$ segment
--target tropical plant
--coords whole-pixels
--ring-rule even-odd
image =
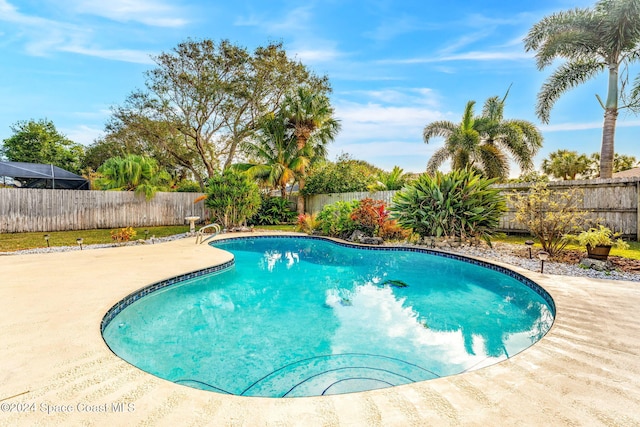
[[[205,200],[205,204],[210,211],[212,216],[212,220],[221,223],[225,229],[230,229],[237,226],[243,225],[249,217],[253,216],[258,210],[260,206],[260,190],[256,183],[246,175],[232,169],[228,169],[223,172],[215,175],[208,180],[206,190],[207,195]]]
[[[423,133],[424,142],[428,144],[432,137],[445,137],[445,145],[435,152],[428,162],[427,171],[432,174],[447,160],[451,160],[453,169],[471,168],[485,177],[505,180],[509,173],[509,160],[506,153],[510,154],[524,172],[533,166],[532,159],[542,145],[542,135],[532,123],[522,120],[505,120],[503,116],[504,104],[508,93],[502,98],[494,97],[486,99],[481,116],[474,116],[475,101],[469,101],[465,107],[461,121],[458,125],[448,121],[434,121],[425,127]]]
[[[317,214],[316,219],[318,222],[318,229],[322,234],[337,237],[347,238],[356,228],[356,224],[351,217],[351,213],[359,206],[360,202],[356,201],[346,202],[348,201],[339,201],[328,205],[325,205],[321,211]]]
[[[260,207],[258,211],[247,220],[250,225],[272,225],[290,223],[296,219],[296,213],[289,208],[289,199],[278,197],[272,197],[262,193]]]
[[[515,221],[519,222],[525,226],[533,236],[539,240],[544,251],[553,256],[562,250],[569,242],[568,237],[572,231],[579,229],[585,222],[589,213],[578,207],[582,202],[580,190],[572,189],[564,191],[551,191],[545,182],[537,182],[525,193],[515,193],[510,196],[510,200],[515,210]]]
[[[36,121],[32,119],[28,121],[19,121],[10,127],[13,135],[3,140],[3,144],[0,150],[0,156],[4,156],[10,161],[31,163],[52,164],[73,173],[80,173],[81,167],[81,159],[84,153],[83,146],[72,141],[57,131],[53,122],[49,120],[43,119]]]
[[[130,241],[137,234],[135,230],[131,227],[127,227],[116,230],[110,231],[111,239],[120,244],[126,242]]]
[[[311,151],[309,147],[298,148],[297,142],[293,134],[287,126],[286,118],[281,115],[266,115],[261,121],[259,129],[252,139],[245,142],[242,147],[244,152],[255,161],[246,163],[236,164],[233,167],[246,172],[263,183],[268,187],[280,189],[281,197],[285,199],[287,185],[291,184],[303,173],[310,162]]]
[[[420,236],[468,238],[482,238],[490,245],[490,237],[494,234],[503,213],[506,209],[505,200],[498,189],[489,187],[497,179],[486,179],[470,169],[463,169],[444,174],[437,170],[434,176],[424,174],[395,194],[391,208],[391,217],[397,220],[398,224],[404,228],[411,229]]]
[[[390,171],[380,171],[375,177],[376,182],[368,187],[370,191],[391,191],[400,190],[404,185],[410,181],[410,175],[404,172],[404,170],[398,166],[396,166]]]
[[[310,158],[324,158],[326,154],[326,145],[335,138],[340,128],[339,121],[333,117],[334,111],[327,96],[308,86],[299,86],[295,92],[287,95],[281,108],[281,112],[287,118],[289,127],[293,130],[298,150],[302,152],[305,148],[311,151]],[[298,180],[299,186],[299,193],[297,205],[298,213],[304,213],[304,196],[303,191],[306,181],[306,165],[300,169]]]
[[[137,155],[129,155],[123,158],[121,157],[114,157],[107,160],[98,170],[100,177],[94,180],[94,185],[97,189],[104,190],[127,191],[134,191],[138,193],[144,194],[147,199],[151,199],[157,191],[166,191],[169,187],[170,175],[165,171],[160,169],[155,159],[145,157]]]
[[[572,151],[564,149],[560,149],[551,153],[550,152],[548,159],[544,159],[542,163],[542,169],[544,173],[565,180],[575,180],[577,175],[587,175],[592,161],[585,154],[580,154],[576,151]]]
[[[353,159],[348,154],[344,153],[337,158],[336,163],[327,161],[315,164],[309,171],[305,187],[301,192],[306,195],[315,194],[324,194],[367,191],[375,182],[375,174],[379,172],[372,166],[365,162]]]
[[[302,214],[298,216],[296,227],[296,231],[303,232],[309,234],[313,234],[319,227],[319,223],[315,214],[311,215],[312,214]]]
[[[536,113],[543,123],[548,123],[551,109],[562,94],[604,72],[608,72],[608,85],[606,102],[596,95],[600,104],[604,110],[604,121],[602,139],[600,166],[600,178],[611,178],[613,172],[614,140],[616,121],[620,109],[629,105],[619,106],[619,101],[628,78],[626,73],[620,73],[622,67],[626,67],[640,58],[640,0],[598,0],[593,8],[578,8],[555,13],[542,19],[531,28],[524,40],[526,51],[536,51],[536,63],[540,70],[552,65],[557,58],[567,60],[557,68],[546,81],[539,92]]]
[[[355,224],[355,228],[363,232],[369,236],[376,236],[382,224],[387,218],[389,215],[382,200],[374,200],[370,198],[361,199],[359,204],[351,213],[351,218]]]
[[[620,233],[615,233],[609,228],[600,224],[597,228],[594,227],[584,230],[577,235],[568,236],[583,246],[589,246],[593,247],[600,246],[609,246],[621,249],[628,249],[630,245],[619,238]]]

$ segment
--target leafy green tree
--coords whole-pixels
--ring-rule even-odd
[[[428,162],[427,171],[432,174],[447,160],[451,160],[453,170],[471,168],[486,177],[505,180],[509,173],[509,160],[506,153],[510,154],[524,171],[533,168],[533,157],[542,145],[542,135],[532,123],[522,120],[504,120],[503,113],[506,94],[504,98],[493,97],[486,100],[481,117],[474,115],[475,101],[469,101],[465,107],[461,122],[457,124],[447,121],[437,121],[429,124],[424,128],[423,135],[426,144],[434,137],[445,137],[445,145],[436,151]]]
[[[601,149],[600,178],[610,178],[613,172],[614,142],[616,122],[619,110],[627,106],[618,106],[621,93],[620,86],[625,84],[627,79],[626,73],[620,73],[621,68],[640,59],[640,0],[598,0],[593,8],[577,8],[552,14],[542,19],[531,28],[524,40],[526,51],[536,51],[537,66],[541,70],[553,64],[555,59],[567,60],[557,68],[546,81],[539,92],[536,113],[542,122],[548,123],[551,109],[560,96],[569,90],[593,78],[604,71],[608,72],[608,89],[605,103],[598,95],[598,100],[604,111],[604,120]]]
[[[638,166],[638,162],[635,156],[625,155],[615,153],[613,161],[613,173],[615,173],[631,169]],[[600,153],[593,153],[590,157],[590,165],[588,173],[589,177],[596,178],[600,176]]]
[[[207,182],[205,205],[210,209],[213,220],[221,223],[225,229],[228,229],[245,224],[248,219],[257,213],[261,203],[259,186],[245,174],[228,168],[221,173],[215,174]]]
[[[11,161],[33,163],[51,164],[74,173],[79,173],[81,168],[81,160],[84,150],[83,146],[72,141],[57,131],[53,122],[46,119],[36,121],[32,119],[28,121],[20,121],[11,126],[12,136],[3,140],[1,154]]]
[[[98,170],[100,177],[94,180],[94,186],[100,190],[133,191],[144,194],[147,199],[151,199],[157,191],[168,191],[170,183],[170,175],[159,167],[155,159],[148,158],[137,155],[128,155],[124,157],[114,157],[106,161]]]
[[[549,158],[543,160],[542,165],[543,172],[549,175],[566,180],[575,180],[577,175],[584,175],[588,173],[591,161],[585,154],[578,154],[578,152],[564,149],[560,149],[549,154]]]
[[[258,132],[242,146],[243,151],[255,161],[246,163],[236,164],[232,167],[246,172],[269,187],[280,190],[282,199],[286,197],[286,187],[294,182],[310,163],[309,147],[304,147],[301,151],[298,147],[294,136],[287,126],[285,118],[280,115],[274,115],[270,114],[262,120]]]
[[[308,150],[312,153],[310,157],[326,157],[326,145],[334,139],[340,128],[339,121],[333,117],[334,111],[326,95],[310,87],[301,85],[294,92],[287,95],[282,106],[282,112],[288,120],[288,125],[293,131],[299,151]],[[297,209],[299,214],[303,214],[305,209],[304,203],[305,201],[303,191],[307,178],[306,166],[302,166],[298,176],[299,190]]]
[[[323,194],[353,192],[367,191],[370,186],[375,184],[375,177],[377,169],[373,169],[365,162],[352,159],[348,154],[341,154],[335,163],[327,161],[313,165],[311,169],[304,189],[302,193],[306,195],[313,194]]]
[[[316,77],[301,63],[288,58],[281,44],[271,44],[266,47],[259,47],[252,53],[223,39],[219,44],[206,39],[199,41],[187,40],[167,53],[162,53],[154,58],[157,66],[146,74],[145,90],[136,91],[128,97],[123,106],[114,109],[114,119],[124,127],[132,128],[147,141],[167,151],[179,165],[189,168],[199,180],[198,175],[213,176],[218,171],[229,167],[237,157],[239,145],[255,131],[258,119],[266,114],[275,112],[283,102],[285,95],[301,84],[307,85],[316,92],[323,95],[331,92],[327,77]]]
[[[481,238],[490,244],[490,238],[498,227],[501,216],[506,210],[505,200],[498,189],[490,187],[497,179],[486,179],[470,169],[456,169],[446,175],[438,171],[433,175],[424,174],[395,194],[391,208],[391,218],[395,218],[400,226],[410,229],[422,237],[432,237]]]

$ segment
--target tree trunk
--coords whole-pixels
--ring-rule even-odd
[[[304,214],[305,212],[305,199],[303,193],[302,195],[302,190],[304,187],[305,182],[305,178],[301,176],[298,180],[299,185],[297,203],[297,211],[299,215]]]
[[[618,113],[617,109],[607,109],[604,116],[604,120],[600,166],[600,178],[611,178],[613,171],[613,160],[615,151],[614,146],[615,131],[616,121]]]
[[[605,107],[602,141],[600,163],[600,178],[611,178],[613,171],[613,162],[615,151],[614,144],[616,120],[618,113],[618,65],[615,63],[609,66],[609,73],[608,92]]]
[[[300,216],[305,214],[305,199],[302,193],[306,179],[306,169],[304,165],[302,165],[299,172],[300,176],[298,180],[299,186],[298,190],[297,207],[297,212]],[[307,140],[304,136],[298,135],[297,138],[297,147],[300,152],[305,147]]]

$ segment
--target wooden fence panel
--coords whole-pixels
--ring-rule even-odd
[[[137,227],[185,224],[185,216],[199,216],[204,219],[208,216],[203,202],[192,203],[201,193],[157,193],[150,201],[131,192],[64,190],[0,188],[0,233],[21,232],[40,232],[104,228]]]

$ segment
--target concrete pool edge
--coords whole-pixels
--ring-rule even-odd
[[[98,325],[104,313],[124,295],[153,282],[178,274],[225,261],[222,253],[206,254],[212,248],[195,246],[192,239],[144,247],[116,248],[60,254],[20,255],[0,258],[0,294],[3,313],[0,324],[6,333],[0,349],[0,403],[23,404],[27,402],[76,405],[73,412],[45,413],[38,407],[36,412],[0,412],[0,425],[26,425],[38,422],[53,425],[91,423],[174,425],[178,424],[313,425],[406,425],[428,422],[432,425],[518,423],[522,425],[561,424],[632,424],[640,422],[635,410],[640,404],[640,374],[637,362],[640,352],[640,328],[635,309],[640,302],[637,283],[543,275],[504,265],[540,284],[554,297],[557,309],[555,326],[540,342],[508,361],[480,370],[456,376],[382,390],[332,397],[285,400],[223,396],[184,387],[141,373],[111,353],[102,340]],[[134,403],[133,412],[97,412],[101,405],[113,402]],[[77,404],[94,404],[96,411],[78,411]],[[145,268],[135,269],[141,262]]]

